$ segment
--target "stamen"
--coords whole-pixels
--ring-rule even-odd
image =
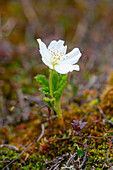
[[[60,49],[59,51],[57,50],[58,51],[52,50],[50,51],[51,55],[51,63],[54,65],[58,64],[58,61],[63,59],[66,58],[62,56],[64,56],[64,51],[63,53]],[[53,47],[52,46],[52,48],[53,48]]]

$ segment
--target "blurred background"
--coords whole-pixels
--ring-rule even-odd
[[[56,0],[58,1],[50,0],[1,0],[0,3],[0,115],[0,125],[7,122],[12,123],[15,119],[17,123],[22,120],[27,120],[31,112],[35,113],[37,108],[33,106],[35,102],[38,106],[42,105],[42,96],[38,89],[39,86],[33,77],[38,74],[44,74],[48,77],[49,73],[48,69],[41,60],[38,44],[36,40],[37,38],[41,38],[47,45],[53,40],[63,39],[68,47],[68,52],[72,50],[73,48],[78,47],[82,53],[82,57],[79,62],[81,68],[80,72],[73,72],[71,75],[71,86],[69,86],[67,90],[72,90],[76,85],[79,89],[77,96],[80,95],[86,89],[96,89],[101,91],[108,78],[109,74],[113,67],[113,0]]]

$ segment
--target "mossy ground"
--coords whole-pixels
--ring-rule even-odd
[[[63,169],[69,162],[69,160],[75,153],[76,155],[70,163],[70,169],[74,169],[97,170],[108,170],[113,167],[113,108],[113,71],[110,69],[113,68],[113,38],[113,9],[112,0],[101,0],[97,1],[85,0],[64,0],[60,1],[44,0],[29,0],[25,1],[11,0],[0,1],[0,169],[2,169],[14,160],[16,160],[5,169],[18,170],[24,169],[27,170],[42,170],[58,168]],[[58,40],[60,39],[64,40],[68,46],[68,52],[77,47],[82,51],[82,56],[79,63],[81,68],[80,72],[74,72],[68,75],[68,84],[64,92],[61,104],[64,122],[56,118],[53,119],[54,112],[49,113],[47,107],[40,108],[46,104],[42,100],[43,96],[39,91],[39,86],[33,77],[39,74],[43,74],[49,76],[48,68],[42,63],[36,39],[41,38],[47,45],[54,39]],[[84,129],[82,129],[79,135],[73,130],[71,124],[75,119],[83,122],[88,122]],[[39,137],[42,131],[41,126],[42,122],[45,128],[43,136],[39,142],[35,142],[19,157],[20,153],[30,144]],[[107,83],[107,77],[110,73],[110,77]],[[78,146],[80,149],[77,153]]]
[[[94,166],[96,170],[102,169],[108,169],[112,166],[113,162],[113,151],[112,138],[113,132],[108,132],[113,130],[112,125],[104,122],[103,116],[99,109],[101,105],[106,104],[104,96],[101,98],[101,102],[96,96],[96,91],[92,93],[93,92],[89,90],[84,93],[82,97],[85,100],[81,106],[77,103],[72,102],[70,105],[66,105],[62,106],[63,118],[63,122],[57,118],[49,120],[47,119],[52,117],[48,117],[48,111],[46,107],[37,112],[37,114],[31,114],[28,121],[14,125],[9,125],[8,129],[3,127],[1,130],[1,143],[8,140],[8,143],[13,145],[17,147],[18,151],[10,149],[4,147],[0,149],[0,154],[1,156],[0,161],[5,161],[0,163],[0,168],[2,168],[6,165],[12,160],[16,158],[22,150],[26,147],[35,139],[37,139],[41,132],[41,123],[44,122],[45,129],[44,134],[40,141],[35,143],[19,158],[15,162],[8,167],[11,169],[47,169],[53,166],[55,164],[45,164],[49,161],[51,161],[57,157],[61,157],[63,154],[67,154],[67,157],[61,163],[58,167],[64,167],[69,158],[69,155],[73,155],[77,150],[77,144],[83,152],[82,156],[77,163],[76,167],[80,165],[83,160],[85,152],[84,149],[85,143],[89,137],[90,137],[87,143],[87,158],[82,168],[84,168],[87,170]],[[73,120],[81,120],[81,118],[83,122],[88,122],[84,128],[78,136],[74,130],[73,131],[71,124]],[[112,116],[107,111],[106,118],[113,122]],[[109,95],[109,90],[105,90],[101,96]],[[112,102],[111,98],[107,98],[107,102]],[[70,165],[75,165],[73,160]],[[103,112],[106,113],[106,105]],[[78,154],[76,160],[79,156]],[[107,88],[109,88],[109,84]]]

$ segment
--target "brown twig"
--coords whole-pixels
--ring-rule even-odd
[[[112,138],[113,136],[105,136],[107,137],[101,136],[75,136],[73,137],[80,138],[94,138],[96,139],[103,138],[101,139],[106,138]],[[53,139],[56,140],[63,140],[71,138],[69,137],[65,137],[67,138],[63,138]]]
[[[41,124],[42,131],[40,135],[36,141],[37,142],[41,139],[44,134],[44,129],[45,131],[44,124]]]
[[[57,170],[60,164],[65,158],[69,156],[68,154],[63,154],[63,155],[54,159],[52,160],[54,161],[51,161],[47,162],[43,165],[54,164],[49,170],[52,170],[54,167],[54,170],[56,169]]]
[[[106,167],[108,166],[106,165],[108,164],[104,163],[101,169],[102,170]]]
[[[69,167],[71,162],[72,162],[73,159],[77,156],[77,152],[75,152],[68,160],[66,166]]]
[[[87,137],[91,138],[100,139],[108,138],[112,138],[113,136],[109,136],[103,137],[105,136],[101,137],[103,136],[76,136],[74,137],[83,138],[89,138]]]
[[[16,161],[24,152],[28,150],[28,148],[30,148],[34,143],[39,141],[42,137],[44,133],[44,124],[41,124],[42,131],[40,135],[37,140],[35,140],[28,145],[19,155],[8,164],[1,170],[4,170],[10,165]]]
[[[105,132],[108,133],[112,133],[113,131],[107,131],[105,127],[104,128]]]
[[[38,154],[28,149],[27,150],[27,151],[38,156],[40,156]],[[20,144],[17,144],[20,146],[25,149],[26,147]]]
[[[25,149],[14,159],[7,165],[1,170],[4,170],[10,165],[16,161],[27,149],[34,143],[34,140],[33,142],[29,144],[26,148],[26,149]]]

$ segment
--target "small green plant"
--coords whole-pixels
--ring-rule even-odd
[[[60,105],[61,97],[63,93],[65,86],[67,82],[67,74],[68,72],[72,72],[74,70],[79,71],[79,65],[76,64],[81,56],[81,54],[78,48],[74,48],[70,53],[66,54],[67,46],[64,46],[64,41],[61,40],[57,41],[52,41],[48,47],[47,49],[46,45],[39,39],[37,39],[40,49],[40,53],[42,57],[42,61],[50,68],[50,71],[49,82],[44,75],[39,75],[35,76],[35,79],[39,82],[42,87],[39,90],[44,93],[46,97],[43,98],[43,100],[47,103],[49,107],[53,108],[53,109],[56,113],[58,118],[62,118],[62,115]]]
[[[83,157],[84,153],[84,151],[80,148],[79,148],[78,144],[74,143],[74,145],[73,146],[77,148],[77,154],[79,158]]]

